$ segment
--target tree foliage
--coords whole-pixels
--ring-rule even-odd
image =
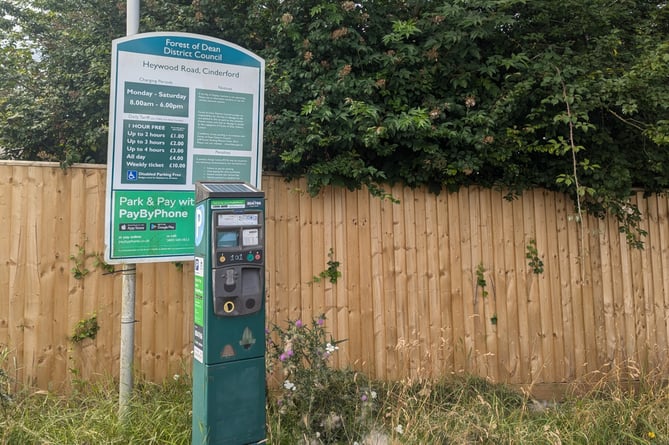
[[[638,215],[625,204],[633,186],[655,193],[669,187],[669,7],[666,1],[632,0],[563,0],[451,0],[443,3],[430,0],[205,0],[144,1],[141,31],[169,30],[194,32],[222,38],[253,50],[267,60],[267,75],[264,168],[279,171],[289,177],[307,175],[312,193],[329,184],[379,191],[382,184],[400,182],[413,186],[426,185],[435,192],[471,184],[499,186],[513,193],[535,186],[568,191],[592,212],[612,211],[632,224]],[[33,0],[38,9],[20,8],[9,1],[0,1],[5,17],[2,56],[13,69],[3,71],[0,144],[16,157],[35,158],[44,153],[60,160],[105,159],[109,40],[123,34],[123,5],[93,0],[62,1]],[[42,56],[37,61],[25,47],[30,46]]]
[[[0,10],[3,14],[5,41],[0,49],[4,58],[14,61],[3,65],[0,75],[0,121],[2,125],[0,144],[8,156],[34,160],[57,160],[65,162],[104,162],[106,158],[109,92],[110,54],[109,41],[120,35],[119,31],[125,28],[122,6],[113,2],[80,0],[61,2],[50,0],[41,0],[30,2],[0,2]]]

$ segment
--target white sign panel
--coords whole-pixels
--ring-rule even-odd
[[[223,40],[188,33],[146,33],[113,40],[106,227],[106,260],[111,263],[172,261],[192,259],[195,234],[194,185],[195,181],[241,180],[260,188],[262,156],[262,120],[264,105],[264,60],[249,51]]]

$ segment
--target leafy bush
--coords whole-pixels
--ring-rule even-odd
[[[330,364],[332,356],[338,351],[340,342],[327,335],[324,326],[326,317],[320,316],[308,325],[300,320],[289,321],[286,327],[273,326],[268,337],[267,360],[269,371],[282,386],[270,398],[268,417],[277,417],[276,423],[270,423],[270,435],[277,435],[272,443],[295,443],[299,440],[318,443],[354,443],[369,431],[377,414],[379,405],[378,394],[367,377],[349,369],[335,369]]]

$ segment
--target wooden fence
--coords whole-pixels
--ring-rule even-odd
[[[573,381],[598,371],[633,368],[666,370],[669,346],[669,200],[667,196],[633,197],[643,213],[642,227],[648,232],[643,250],[629,248],[614,219],[584,218],[580,225],[572,203],[563,195],[542,190],[529,191],[514,201],[505,200],[502,192],[476,187],[438,195],[396,186],[389,191],[402,202],[396,204],[369,196],[366,191],[352,192],[331,187],[315,198],[306,194],[303,181],[285,182],[277,176],[264,175],[263,184],[267,200],[267,313],[270,324],[327,315],[326,326],[336,339],[346,339],[337,354],[338,365],[349,365],[378,378],[432,377],[465,371],[503,382],[524,385]],[[3,364],[21,383],[57,389],[76,379],[118,375],[121,275],[104,271],[95,260],[103,250],[105,175],[104,166],[77,166],[64,171],[50,163],[0,162],[0,342],[9,353]],[[137,265],[136,369],[140,376],[156,381],[189,371],[192,340],[192,262]],[[95,315],[101,328],[94,340],[71,341],[78,324]],[[329,267],[328,261],[339,262],[340,278],[335,282],[313,279]]]

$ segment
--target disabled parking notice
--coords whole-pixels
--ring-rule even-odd
[[[105,234],[105,259],[110,263],[175,261],[192,259],[194,248],[194,185],[196,181],[234,180],[247,182],[260,188],[262,153],[262,119],[264,104],[264,61],[253,53],[223,40],[187,33],[145,33],[114,40],[112,46],[112,64]]]

